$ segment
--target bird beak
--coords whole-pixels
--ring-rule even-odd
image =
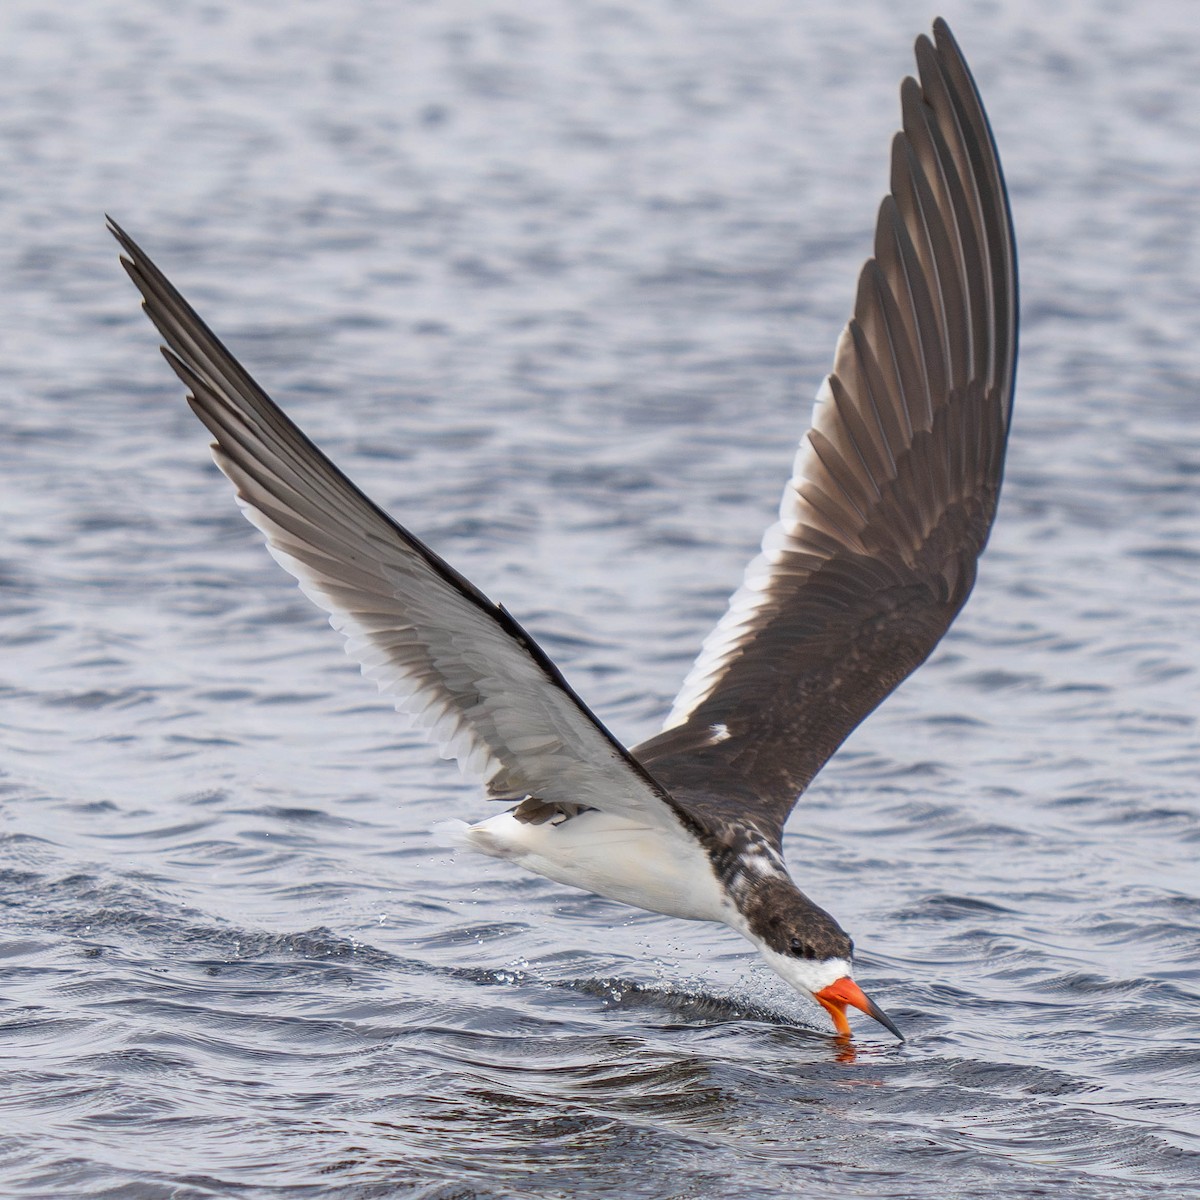
[[[830,1015],[839,1034],[848,1037],[851,1031],[846,1015],[846,1007],[852,1006],[866,1013],[880,1023],[902,1042],[906,1039],[882,1009],[866,996],[855,982],[848,976],[844,976],[814,995],[817,1000]]]

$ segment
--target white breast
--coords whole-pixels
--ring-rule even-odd
[[[471,826],[464,832],[464,842],[471,848],[494,857],[510,859],[525,868],[562,883],[596,893],[616,901],[671,916],[728,923],[735,914],[701,845],[681,827],[677,832],[650,827],[592,809],[555,825],[549,822],[535,825],[519,822],[508,811]]]

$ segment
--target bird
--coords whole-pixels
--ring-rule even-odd
[[[359,490],[274,403],[143,251],[110,217],[108,225],[192,409],[214,438],[210,452],[273,556],[327,615],[364,673],[503,809],[462,829],[466,846],[573,887],[668,916],[721,923],[744,936],[787,983],[825,1008],[841,1041],[852,1037],[847,1009],[861,1010],[903,1042],[901,1030],[854,980],[852,937],[796,885],[783,857],[783,826],[812,779],[859,723],[931,653],[969,596],[997,508],[1014,392],[1018,323],[1015,241],[1006,188],[990,125],[969,68],[944,19],[914,43],[917,72],[900,85],[901,127],[891,142],[890,187],[878,209],[872,253],[860,271],[851,317],[837,340],[832,369],[821,385],[774,523],[684,681],[660,732],[630,749],[612,734],[518,621]]]

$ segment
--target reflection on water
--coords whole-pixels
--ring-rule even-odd
[[[1053,12],[1024,3],[948,14],[981,80],[1011,182],[1024,277],[1023,354],[1005,494],[976,595],[938,654],[849,742],[793,818],[787,850],[801,884],[856,935],[864,984],[910,1036],[901,1047],[867,1029],[847,1047],[730,932],[644,914],[439,847],[430,827],[482,803],[381,705],[230,503],[102,231],[106,208],[143,241],[274,394],[362,485],[525,621],[609,724],[630,743],[651,733],[767,523],[850,298],[884,180],[898,84],[929,14],[900,6],[543,4],[535,6],[67,6],[15,0],[3,9],[0,355],[0,896],[5,912],[1,1153],[7,1192],[24,1196],[681,1196],[1186,1195],[1200,1187],[1196,734],[1200,552],[1197,246],[1200,55],[1187,5]]]

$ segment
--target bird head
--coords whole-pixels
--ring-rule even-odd
[[[747,935],[758,947],[764,959],[792,988],[815,999],[829,1014],[839,1035],[850,1036],[851,1030],[846,1013],[850,1006],[865,1012],[903,1042],[904,1037],[885,1012],[866,995],[852,977],[853,941],[830,915],[809,900],[788,879],[779,879],[759,882],[756,900],[745,913],[747,920]]]

